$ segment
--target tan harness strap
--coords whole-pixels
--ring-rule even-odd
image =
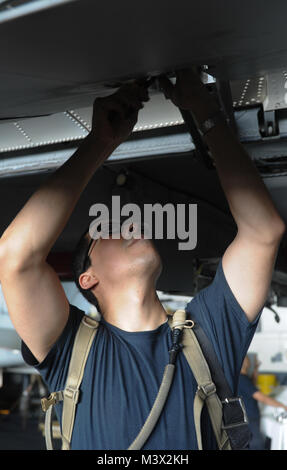
[[[68,376],[64,394],[62,420],[62,450],[69,450],[74,423],[76,407],[79,397],[79,391],[83,376],[88,355],[99,324],[96,320],[84,315],[76,335],[71,359],[69,367]]]
[[[169,320],[170,328],[183,329],[182,345],[184,354],[197,382],[198,387],[194,402],[194,418],[198,447],[201,451],[202,445],[201,428],[200,424],[203,405],[206,403],[219,449],[231,449],[227,434],[222,428],[222,404],[216,393],[216,388],[212,380],[209,368],[195,334],[192,330],[194,324],[192,320],[185,320],[185,310],[177,310]],[[92,343],[100,323],[90,317],[84,316],[78,329],[74,343],[65,390],[52,393],[48,399],[42,399],[42,406],[44,411],[48,411],[46,415],[45,431],[47,448],[52,450],[51,425],[51,416],[53,405],[63,400],[62,427],[62,450],[69,450],[71,441],[78,398],[86,363]],[[148,438],[158,420],[167,398],[174,374],[174,365],[170,363],[166,366],[163,381],[153,407],[141,431],[129,448],[129,450],[141,449]]]
[[[222,405],[216,393],[216,388],[211,376],[210,371],[194,332],[193,332],[191,327],[185,330],[182,343],[183,345],[183,351],[191,369],[197,382],[198,386],[194,402],[194,419],[199,451],[202,450],[201,423],[201,413],[204,403],[206,403],[218,446],[221,450],[226,449],[230,446],[227,434],[222,428]]]

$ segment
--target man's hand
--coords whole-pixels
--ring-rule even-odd
[[[137,121],[139,110],[143,108],[143,101],[148,101],[149,99],[147,88],[134,83],[123,85],[118,91],[111,95],[103,98],[97,98],[94,103],[93,111],[92,128],[90,135],[98,144],[114,148],[118,146],[129,137]]]
[[[199,107],[206,106],[213,107],[215,111],[218,110],[218,106],[214,99],[206,89],[197,72],[192,69],[184,69],[176,72],[176,82],[174,86],[166,76],[159,77],[159,83],[166,98],[171,100],[178,108],[185,110],[192,110]]]

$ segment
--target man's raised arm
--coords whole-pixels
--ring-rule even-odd
[[[60,168],[34,193],[3,234],[0,241],[0,278],[4,295],[12,321],[18,333],[30,349],[38,361],[43,360],[49,350],[61,333],[66,323],[69,312],[69,306],[63,289],[56,273],[46,262],[47,255],[65,226],[82,192],[95,172],[119,145],[128,138],[137,120],[138,112],[142,107],[142,101],[148,100],[147,91],[135,83],[123,87],[110,97],[97,99],[94,105],[92,130],[72,157]]]
[[[225,276],[232,291],[245,313],[249,321],[253,321],[264,305],[267,296],[276,257],[281,238],[285,230],[285,225],[274,205],[266,188],[256,168],[238,139],[224,120],[217,123],[205,136],[207,144],[214,158],[217,171],[222,187],[238,229],[236,237],[227,248],[222,259],[222,264]],[[191,70],[178,72],[176,86],[172,85],[166,78],[162,78],[161,83],[167,98],[169,98],[182,109],[191,110],[199,125],[219,112],[219,107],[201,82],[198,76]]]

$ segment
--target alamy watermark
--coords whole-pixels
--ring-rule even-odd
[[[127,203],[121,207],[120,196],[112,196],[112,201],[111,214],[107,205],[100,203],[96,203],[90,207],[89,215],[96,217],[91,223],[89,227],[89,233],[92,239],[105,238],[111,238],[119,239],[121,236],[126,239],[136,238],[155,239],[164,239],[164,215],[166,222],[166,239],[177,239],[183,240],[178,243],[178,250],[191,250],[195,248],[197,244],[197,204],[178,204],[166,203],[163,207],[160,203],[151,204],[147,203],[143,205],[143,209],[135,203]],[[122,224],[120,221],[125,217],[129,217]],[[188,224],[188,229],[185,228]]]

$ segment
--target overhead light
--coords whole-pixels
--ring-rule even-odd
[[[0,0],[0,23],[6,22],[23,16],[27,15],[49,8],[59,6],[63,4],[72,2],[73,1],[80,1],[78,0]]]

